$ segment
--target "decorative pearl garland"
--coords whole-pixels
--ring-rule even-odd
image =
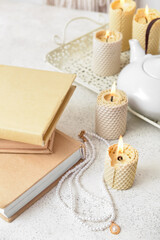
[[[86,135],[89,135],[96,138],[107,145],[108,148],[109,144],[106,140],[99,136],[93,133],[88,132],[84,132],[82,139],[85,140],[86,157],[84,161],[72,169],[67,172],[60,180],[56,190],[56,193],[61,203],[65,208],[69,209],[72,214],[77,220],[80,223],[85,226],[92,231],[101,231],[111,226],[112,222],[116,219],[114,205],[110,194],[106,187],[103,178],[103,189],[106,194],[108,198],[103,198],[103,199],[98,197],[93,194],[89,193],[82,185],[80,181],[80,179],[84,173],[93,163],[96,158],[96,153],[95,148],[92,142],[88,136]],[[75,199],[76,199],[73,194],[72,187],[72,185],[75,178],[75,184],[80,187],[84,194],[85,197],[85,195],[93,201],[96,200],[110,207],[110,211],[112,213],[105,216],[99,217],[92,217],[88,215],[83,215],[79,213],[76,209],[75,204]],[[65,203],[62,198],[61,193],[61,189],[64,182],[70,175],[72,175],[71,176],[68,183],[69,187],[70,202],[70,206]],[[113,229],[112,230],[113,235],[116,230],[116,229],[115,225]],[[105,209],[104,212],[106,213]],[[92,226],[95,225],[97,226]]]

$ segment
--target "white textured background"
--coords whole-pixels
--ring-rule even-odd
[[[130,144],[138,150],[140,155],[135,184],[132,188],[126,191],[119,191],[111,190],[117,211],[117,223],[121,226],[122,230],[118,236],[111,235],[109,230],[95,233],[89,231],[74,220],[68,211],[62,209],[55,195],[55,188],[51,191],[18,218],[13,223],[9,224],[0,219],[0,240],[107,240],[160,240],[160,147],[160,131],[130,114],[129,113],[127,131],[123,141]],[[52,7],[20,3],[15,5],[15,1],[0,1],[0,64],[9,64],[21,66],[45,69],[53,69],[45,61],[45,54],[49,51],[56,47],[53,41],[53,34],[57,33],[61,33],[64,25],[70,18],[77,16],[89,16],[97,19],[98,13],[89,13],[62,9],[58,10]],[[95,111],[96,95],[82,87],[78,86],[74,95],[64,113],[58,125],[59,129],[76,138],[78,133],[83,129],[94,131],[95,121]],[[96,142],[98,153],[96,162],[84,176],[82,180],[88,189],[98,195],[102,196],[101,187],[101,174],[103,170],[104,158],[106,151],[105,147],[101,146]],[[69,40],[77,36],[92,28],[93,24],[82,23],[78,26],[73,24],[70,28]],[[81,206],[84,211],[92,211],[92,205],[88,200],[84,200],[82,195],[81,202]],[[67,201],[68,198],[68,191],[66,186],[64,193]],[[100,204],[96,202],[96,207],[99,211]]]

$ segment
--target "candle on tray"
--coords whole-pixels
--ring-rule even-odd
[[[133,18],[136,8],[136,4],[134,1],[130,0],[116,0],[110,4],[109,17],[109,27],[111,31],[117,31],[121,32],[123,36],[122,45],[122,52],[125,51],[129,50],[129,41],[132,37],[132,24]]]
[[[114,83],[111,89],[105,90],[100,93],[97,98],[96,113],[96,133],[102,137],[109,140],[114,139],[118,139],[120,135],[124,135],[126,130],[127,116],[127,112],[128,100],[126,95],[123,91],[116,89],[115,84],[116,83]]]
[[[153,9],[149,9],[147,5],[145,9],[138,9],[134,17],[133,22],[133,32],[132,36],[133,38],[138,40],[143,48],[144,50],[145,48],[145,40],[146,30],[149,24],[152,20],[157,18],[160,17],[160,13],[157,10]],[[155,54],[157,54],[159,49],[159,45],[160,27],[160,22],[155,22],[150,32],[149,42],[148,47],[148,53]]]
[[[100,31],[95,33],[93,40],[93,61],[92,68],[94,73],[100,76],[104,77],[112,75],[114,75],[120,71],[120,56],[121,50],[122,34],[118,32],[112,31],[106,30],[108,31],[102,30]]]
[[[112,32],[108,30],[104,31],[101,31],[102,34],[98,35],[97,38],[103,42],[108,42],[108,43],[117,41],[117,39],[118,41],[120,37],[118,33],[116,32]]]
[[[105,161],[104,179],[107,184],[114,189],[123,190],[130,188],[133,184],[135,177],[137,167],[138,159],[138,151],[128,144],[123,144],[123,140],[121,136],[118,144],[111,145],[108,149],[107,151],[107,155]]]

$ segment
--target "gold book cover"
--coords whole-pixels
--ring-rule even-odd
[[[1,74],[0,83],[0,107],[1,111],[0,126],[0,138],[3,139],[38,145],[44,146],[51,136],[59,118],[59,114],[57,114],[60,108],[64,109],[64,105],[66,105],[73,92],[71,86],[76,76],[75,74],[60,73],[51,71],[47,71],[18,67],[0,65],[0,76]]]

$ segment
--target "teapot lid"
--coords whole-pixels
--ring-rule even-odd
[[[160,56],[155,56],[157,57],[151,57],[145,60],[143,64],[143,70],[150,76],[155,78],[160,79]]]

